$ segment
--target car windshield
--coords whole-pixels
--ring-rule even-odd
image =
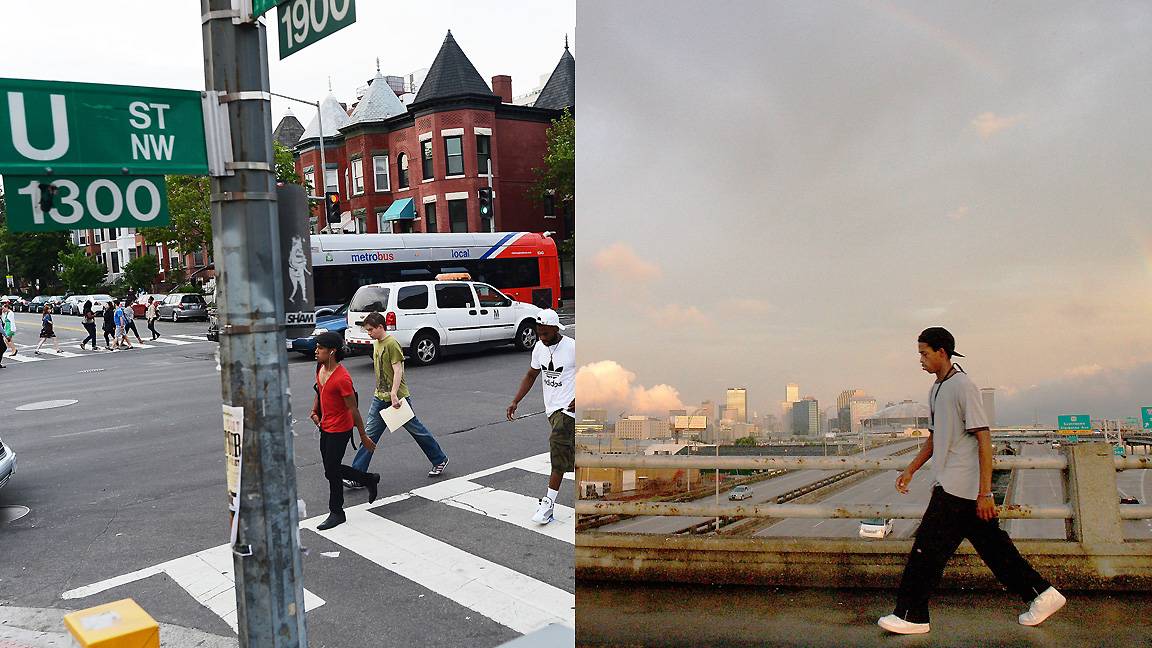
[[[875,526],[882,526],[886,524],[886,520],[878,518],[871,518],[862,521],[862,524],[870,525]]]

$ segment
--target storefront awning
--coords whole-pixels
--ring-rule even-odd
[[[414,203],[413,198],[404,198],[393,202],[386,211],[383,216],[385,221],[411,220],[416,218]]]

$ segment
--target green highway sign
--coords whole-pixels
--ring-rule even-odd
[[[1090,416],[1087,414],[1080,414],[1076,415],[1058,415],[1058,426],[1060,431],[1071,430],[1091,430]]]
[[[1071,443],[1078,443],[1079,439],[1078,435],[1071,435],[1066,437],[1066,442]]]
[[[21,176],[5,175],[3,179],[5,189],[8,227],[11,231],[35,232],[113,227],[151,227],[167,225],[170,221],[164,176],[78,176],[66,178],[55,176]],[[44,186],[49,183],[53,187],[50,205],[45,203]]]
[[[355,0],[289,0],[278,4],[278,24],[280,59],[284,59],[321,39],[354,23],[356,19],[355,10]]]
[[[1152,429],[1152,407],[1142,407],[1141,410],[1142,417],[1143,429]]]
[[[96,84],[0,78],[0,173],[67,175],[208,175],[202,95],[197,91]]]
[[[1113,446],[1113,452],[1114,456],[1120,457],[1124,457],[1126,455],[1124,446],[1116,445],[1118,446]]]

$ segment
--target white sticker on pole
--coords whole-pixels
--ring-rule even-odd
[[[232,517],[231,522],[230,540],[233,545],[237,542],[239,496],[241,477],[243,442],[243,430],[244,412],[242,407],[223,405],[223,424],[225,435],[225,444],[227,484],[229,499],[229,508]]]

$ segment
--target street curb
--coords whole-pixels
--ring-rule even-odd
[[[11,641],[21,648],[63,648],[73,645],[71,636],[64,629],[63,616],[75,610],[51,608],[29,608],[9,606],[0,606],[0,642]],[[224,637],[177,625],[160,623],[161,648],[237,648],[239,639],[233,637]]]

